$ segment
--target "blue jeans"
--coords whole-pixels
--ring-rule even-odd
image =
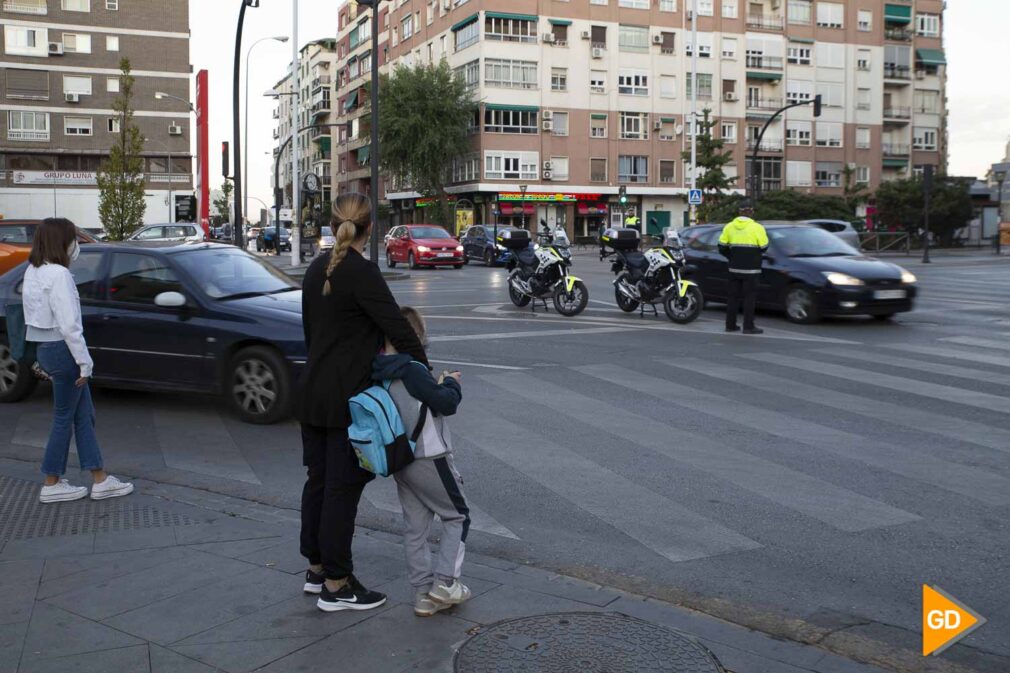
[[[77,387],[76,382],[80,377],[80,370],[64,341],[40,343],[38,347],[38,362],[42,369],[52,378],[54,413],[50,434],[46,446],[41,471],[46,476],[61,476],[66,472],[71,436],[75,437],[81,470],[97,470],[103,468],[102,454],[95,433],[95,411],[88,385]]]

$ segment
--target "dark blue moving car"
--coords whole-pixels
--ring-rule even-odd
[[[221,394],[240,419],[252,423],[273,423],[289,415],[293,382],[306,359],[301,316],[301,289],[295,281],[256,257],[230,245],[206,244],[153,247],[142,244],[86,245],[71,269],[81,297],[85,335],[95,364],[93,381],[98,385],[121,388]],[[6,304],[19,302],[24,263],[0,278],[0,402],[17,402],[31,393],[37,382],[26,367],[13,361],[7,345]]]
[[[473,260],[482,260],[487,266],[494,266],[505,263],[511,254],[502,246],[497,244],[495,240],[495,225],[473,225],[459,239],[464,249],[464,263],[468,263]],[[496,227],[499,233],[512,227],[504,225]]]

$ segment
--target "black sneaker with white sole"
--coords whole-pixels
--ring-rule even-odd
[[[335,592],[331,592],[324,583],[317,604],[318,609],[327,612],[332,612],[346,610],[367,610],[381,606],[387,601],[384,594],[366,589],[352,574],[348,577],[348,581],[342,588]]]
[[[318,574],[309,569],[307,569],[305,577],[305,582],[303,590],[306,594],[320,594],[324,585],[325,578],[322,574]]]

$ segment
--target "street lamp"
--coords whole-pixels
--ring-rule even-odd
[[[236,30],[235,47],[233,70],[233,134],[234,170],[233,180],[235,187],[235,220],[233,233],[235,246],[243,247],[244,232],[242,170],[241,126],[240,105],[241,45],[246,8],[250,7],[258,9],[260,0],[241,0]]]
[[[253,49],[259,44],[263,42],[273,40],[281,43],[285,43],[290,39],[286,36],[273,36],[259,39],[250,46],[246,54],[245,96],[245,114],[244,145],[243,150],[245,157],[245,163],[243,167],[243,174],[244,180],[243,193],[248,195],[248,160],[249,152],[248,145],[249,125],[248,121],[249,115],[249,80],[250,58]],[[245,203],[246,209],[248,211],[248,203]],[[246,196],[247,201],[250,197]]]
[[[378,167],[380,156],[378,129],[379,125],[378,107],[379,77],[379,46],[378,42],[379,28],[379,7],[382,0],[356,0],[359,6],[371,8],[371,80],[370,85],[371,113],[371,129],[370,150],[371,172],[371,204],[373,225],[370,246],[370,259],[377,264],[378,256],[378,238],[379,234],[377,226],[378,217],[379,181]]]
[[[525,184],[521,184],[519,187],[521,194],[521,211],[522,215],[521,220],[522,229],[526,229],[526,214],[525,210],[526,196],[526,192],[529,186]]]

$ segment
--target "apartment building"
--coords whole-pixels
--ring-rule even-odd
[[[273,153],[275,160],[280,153],[280,182],[285,194],[285,205],[290,206],[292,198],[291,108],[297,104],[298,129],[309,129],[298,133],[295,142],[298,149],[299,161],[298,167],[300,177],[311,171],[320,176],[323,189],[321,196],[323,202],[329,202],[332,197],[331,187],[333,158],[331,141],[335,131],[336,116],[332,108],[337,55],[335,39],[330,38],[307,43],[299,52],[298,70],[299,74],[298,96],[294,96],[291,64],[288,65],[288,74],[273,87],[278,103],[273,112],[275,123],[273,135],[275,145]]]
[[[682,222],[692,167],[681,158],[691,145],[691,51],[698,49],[698,110],[709,109],[717,134],[734,157],[727,170],[743,190],[754,150],[762,190],[789,188],[841,196],[849,167],[853,181],[873,187],[885,180],[911,176],[924,165],[946,166],[946,111],[942,0],[697,0],[698,40],[693,44],[690,17],[693,0],[433,0],[396,0],[382,20],[383,64],[416,64],[445,58],[470,85],[480,108],[474,120],[472,152],[455,163],[453,193],[474,204],[476,222],[535,223],[542,219],[580,236],[621,219],[615,196],[623,184],[646,229]],[[352,79],[336,93],[340,109],[356,110],[365,78],[351,76],[363,48],[360,42],[340,56],[338,77]],[[387,195],[407,220],[423,220],[423,200],[405,188]],[[779,107],[822,95],[823,115],[815,119],[810,105],[792,109],[772,122],[759,147],[755,143],[761,128]],[[359,29],[354,19],[342,20],[354,3],[342,7],[341,36]],[[348,175],[364,167],[359,152],[348,160]]]
[[[111,106],[119,91],[119,60],[129,57],[135,79],[135,121],[145,138],[144,169],[147,185],[146,222],[170,222],[169,194],[192,195],[191,116],[189,109],[189,25],[187,0],[140,2],[133,0],[1,0],[0,5],[0,195],[0,215],[8,218],[66,216],[82,226],[99,227],[96,171],[108,152],[119,125]],[[164,92],[188,102],[155,98],[155,92]]]

